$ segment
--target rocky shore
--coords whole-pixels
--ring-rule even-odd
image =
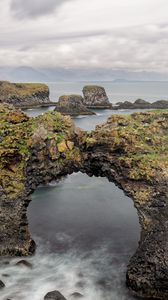
[[[63,114],[64,115],[69,115],[73,116],[82,115],[94,115],[95,113],[91,111],[83,104],[83,100],[82,96],[78,95],[65,95],[60,97],[58,102],[55,106],[55,108],[54,110],[59,112]]]
[[[6,81],[0,81],[0,103],[7,103],[12,104],[17,107],[25,107],[27,108],[40,105],[50,105],[51,103],[49,99],[49,90],[48,86],[44,84],[26,83],[13,83]]]
[[[168,257],[167,244],[168,228],[167,224],[168,216],[168,111],[156,111],[140,113],[125,116],[115,115],[111,116],[105,124],[97,126],[95,130],[90,133],[82,131],[74,126],[71,119],[56,112],[49,112],[35,118],[30,118],[22,112],[7,104],[0,104],[0,198],[0,256],[26,256],[35,252],[35,243],[30,236],[26,211],[33,192],[39,184],[45,184],[53,180],[57,180],[61,177],[71,173],[80,171],[89,175],[101,176],[106,177],[124,191],[133,201],[137,211],[141,228],[140,240],[137,251],[131,259],[128,267],[126,281],[128,286],[136,295],[148,298],[166,300],[168,296]]]

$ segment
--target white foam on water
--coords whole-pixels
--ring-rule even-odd
[[[2,279],[6,286],[0,293],[0,299],[5,300],[8,298],[12,300],[43,300],[46,293],[54,290],[58,290],[68,299],[72,299],[71,294],[75,292],[81,293],[84,296],[82,300],[103,300],[128,300],[132,299],[125,289],[122,280],[123,280],[126,266],[122,263],[119,262],[116,269],[116,263],[112,264],[116,259],[113,255],[108,253],[107,249],[104,245],[99,249],[94,250],[90,252],[86,252],[82,254],[75,250],[69,250],[65,253],[53,253],[49,252],[46,245],[42,245],[42,241],[38,241],[39,246],[35,256],[25,259],[33,265],[32,269],[25,266],[18,266],[14,265],[21,259],[18,258],[10,259],[9,264],[3,264],[3,261],[0,262],[0,278]],[[62,237],[60,233],[59,239],[65,239],[70,238],[65,235]],[[11,275],[8,277],[4,277],[3,274]]]

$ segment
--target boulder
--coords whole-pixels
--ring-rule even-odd
[[[18,107],[26,107],[41,106],[50,103],[49,96],[49,89],[47,85],[46,84],[28,83],[13,83],[6,81],[0,81],[0,102],[5,102],[11,104],[12,104]]]
[[[5,285],[0,279],[0,290],[5,287]]]
[[[58,102],[55,107],[55,111],[57,111],[65,115],[69,115],[73,116],[80,115],[93,115],[96,113],[89,111],[91,110],[87,109],[83,103],[83,99],[82,96],[78,95],[64,95],[60,97]]]
[[[25,260],[22,260],[18,261],[15,265],[17,266],[26,267],[31,269],[32,268],[32,264]]]
[[[44,298],[44,300],[66,300],[66,298],[58,291],[52,291],[48,293],[47,293]]]
[[[108,109],[112,107],[112,104],[110,103],[105,90],[104,87],[93,85],[88,85],[83,88],[83,92],[84,98],[83,103],[86,107],[91,108],[100,108]]]
[[[70,295],[71,297],[77,299],[85,297],[81,294],[82,293],[77,292],[75,292]]]

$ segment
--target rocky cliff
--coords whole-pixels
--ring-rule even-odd
[[[83,103],[83,99],[82,96],[78,95],[64,95],[60,97],[58,102],[55,106],[55,108],[54,110],[59,112],[65,115],[77,116],[78,115],[94,115],[95,113],[86,108]]]
[[[89,133],[76,129],[70,118],[55,112],[50,112],[35,118],[28,118],[24,113],[17,111],[12,106],[0,104],[0,111],[0,198],[0,255],[29,255],[35,251],[35,244],[29,233],[26,212],[29,203],[31,194],[39,184],[44,184],[68,174],[79,171],[85,172],[90,176],[105,176],[125,192],[132,199],[137,210],[141,229],[140,242],[136,252],[130,261],[127,272],[127,285],[136,295],[154,299],[168,299],[168,293],[168,111],[162,111],[139,113],[135,113],[130,116],[119,116],[115,115],[109,118],[105,124],[97,126],[93,132]]]
[[[48,86],[44,84],[26,83],[11,83],[7,81],[0,81],[0,102],[3,103],[3,102],[7,103],[12,104],[18,107],[28,107],[40,105],[45,104],[50,102],[49,97],[49,90]]]
[[[83,103],[86,107],[91,108],[100,108],[107,109],[112,107],[111,103],[109,101],[106,93],[104,88],[100,86],[88,85],[83,88],[83,92],[84,98]]]

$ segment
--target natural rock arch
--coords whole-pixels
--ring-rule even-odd
[[[168,155],[167,151],[168,112],[155,112],[136,114],[124,117],[120,116],[112,116],[105,124],[96,127],[95,131],[88,133],[75,128],[70,119],[59,114],[51,112],[35,118],[29,118],[24,114],[7,105],[0,105],[1,120],[0,127],[1,133],[0,152],[1,156],[0,165],[1,169],[0,180],[0,194],[1,198],[0,213],[0,255],[28,255],[33,253],[35,249],[35,244],[32,240],[29,233],[26,212],[30,199],[31,194],[39,184],[46,183],[65,175],[80,171],[92,175],[106,177],[117,185],[132,199],[137,210],[141,227],[141,236],[138,249],[130,261],[127,272],[127,284],[137,295],[152,298],[167,299],[168,295],[168,183],[167,162]]]

